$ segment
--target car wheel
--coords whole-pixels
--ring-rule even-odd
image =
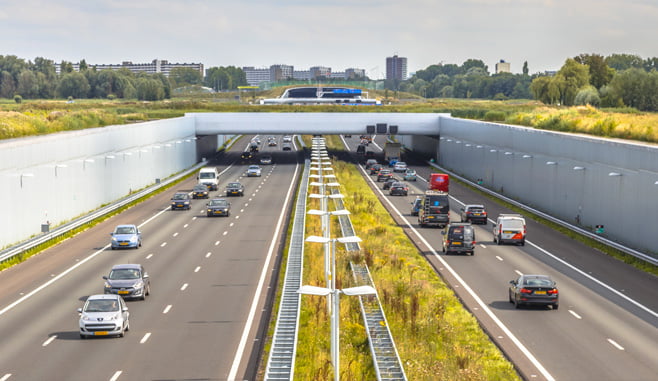
[[[146,295],[150,295],[149,296],[151,295],[150,288],[150,282],[147,286],[146,291]]]
[[[496,241],[497,245],[501,245],[501,239],[500,234],[495,241]]]
[[[514,303],[512,296],[510,291],[508,291],[508,299],[510,303]]]
[[[82,334],[79,335],[81,340],[85,340],[86,338],[86,336]]]
[[[115,250],[116,248],[113,246],[111,246],[111,250]]]
[[[143,301],[146,300],[146,287],[143,288],[145,289],[143,289],[141,297],[139,299]]]
[[[130,324],[129,320],[127,320],[125,330],[124,328],[124,332],[127,331],[131,330],[130,329]]]
[[[518,301],[514,300],[514,305],[516,309],[520,309],[521,308],[521,304]]]
[[[521,242],[521,246],[525,246],[525,240],[522,240]]]
[[[474,256],[474,251],[471,251],[470,254],[472,256]]]
[[[559,304],[554,304],[553,306],[552,304],[552,309],[554,310],[558,310]]]
[[[207,217],[211,217],[212,215],[208,213],[207,216]]]

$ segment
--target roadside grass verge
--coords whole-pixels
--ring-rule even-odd
[[[352,212],[350,216],[356,233],[363,240],[360,252],[347,254],[339,243],[336,248],[337,260],[337,288],[354,287],[348,261],[365,262],[370,270],[407,376],[411,380],[520,380],[513,366],[490,340],[470,313],[466,311],[452,291],[447,287],[426,260],[388,213],[371,190],[354,165],[334,160],[334,171],[340,183],[346,209]],[[325,297],[303,295],[295,376],[301,380],[325,380],[331,378],[329,323]],[[375,379],[374,371],[358,303],[356,297],[342,297],[340,331],[341,379]],[[324,286],[323,244],[307,244],[305,248],[304,284]],[[321,235],[319,218],[307,218],[307,235]],[[309,200],[310,207],[319,208],[318,200]],[[340,232],[336,221],[332,221],[332,232]],[[327,139],[330,147],[334,139]]]

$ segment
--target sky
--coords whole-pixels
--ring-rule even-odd
[[[481,59],[492,73],[500,59],[509,62],[513,73],[520,73],[526,61],[531,74],[560,68],[566,59],[581,54],[599,54],[605,56],[616,53],[636,54],[643,58],[658,57],[658,1],[652,0],[268,0],[0,0],[0,55],[14,55],[27,60],[41,57],[61,61],[78,62],[84,58],[88,64],[118,64],[124,61],[147,63],[155,59],[164,59],[174,63],[203,63],[206,68],[218,66],[244,66],[265,67],[275,64],[293,65],[296,70],[307,70],[312,66],[330,66],[335,73],[349,68],[362,68],[370,78],[384,78],[386,57],[396,55],[407,58],[409,73],[440,63],[460,65],[468,59]]]

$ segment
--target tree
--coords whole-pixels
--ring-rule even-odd
[[[589,105],[597,107],[599,106],[601,101],[598,90],[594,86],[590,85],[579,90],[575,97],[574,104],[577,105]]]
[[[608,84],[614,75],[614,70],[608,66],[603,56],[596,54],[582,54],[574,58],[575,61],[581,64],[589,66],[590,82],[596,89],[600,89],[603,86]]]
[[[171,70],[169,74],[169,80],[174,87],[181,87],[191,85],[201,85],[203,82],[202,74],[197,70],[192,68],[184,67],[176,67]]]
[[[16,85],[14,79],[12,75],[9,71],[2,71],[0,74],[0,98],[12,98],[16,90]]]
[[[136,88],[137,99],[142,100],[151,101],[155,101],[164,99],[164,86],[159,80],[152,78],[145,77],[141,77],[137,79],[135,88]]]
[[[16,90],[18,94],[25,98],[37,98],[39,95],[39,90],[38,85],[37,78],[33,71],[26,69],[20,73]]]
[[[583,87],[589,84],[589,69],[588,65],[583,65],[577,62],[576,60],[569,58],[558,72],[554,80],[558,81],[558,85],[560,89],[561,104],[567,106],[573,105],[574,99],[577,92]]]
[[[57,92],[61,98],[66,98],[70,97],[77,98],[87,98],[90,90],[90,86],[86,77],[82,73],[76,72],[71,72],[63,75],[57,87]]]
[[[484,63],[482,60],[476,59],[467,59],[462,65],[462,72],[465,73],[469,71],[469,69],[476,67],[478,68],[482,68],[484,72],[484,73],[488,74],[488,68]]]
[[[610,67],[618,71],[623,71],[632,68],[643,68],[643,61],[641,57],[637,55],[625,54],[613,54],[605,58],[606,64]]]

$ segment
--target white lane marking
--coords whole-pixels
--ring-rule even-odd
[[[170,310],[172,307],[172,305],[167,305],[163,311],[163,314],[167,314]]]
[[[497,255],[494,257],[500,261],[503,261],[503,258]]]
[[[163,242],[160,246],[162,247],[166,246],[167,242]]]
[[[192,218],[192,220],[196,220],[198,218],[196,216]]]
[[[185,283],[185,285],[184,283],[180,289],[182,291],[183,291],[188,287],[188,283]]]
[[[186,224],[182,227],[185,228],[186,228],[190,225],[188,224]]]
[[[140,341],[140,344],[144,344],[150,337],[151,335],[150,331],[149,333],[146,333]]]
[[[228,233],[228,231],[224,231],[223,234],[223,235],[227,235]]]
[[[568,310],[568,312],[574,316],[574,317],[578,319],[582,319],[582,317],[575,312],[571,310]]]
[[[212,254],[213,253],[209,252],[204,256],[207,258],[209,258]]]
[[[118,370],[120,371],[116,371],[112,377],[111,376],[110,381],[114,381],[118,380],[118,379],[122,373],[122,371]]]
[[[516,274],[517,273],[519,276],[523,276],[523,273],[518,270],[514,270]]]
[[[5,374],[1,379],[0,377],[0,381],[4,381],[8,380],[11,376],[12,374],[10,373]]]
[[[624,349],[624,347],[623,347],[619,344],[613,340],[609,338],[608,337],[607,341],[618,349],[618,350],[623,351]]]
[[[218,246],[220,243],[220,241],[216,241],[215,244],[215,246]]]
[[[259,297],[262,291],[266,277],[269,272],[268,268],[273,255],[275,246],[283,224],[284,218],[287,214],[286,211],[291,200],[295,182],[291,181],[274,233],[269,247],[267,256],[263,265],[260,278],[253,298],[248,317],[243,330],[242,336],[227,379],[229,381],[235,381],[237,375],[238,369],[243,357],[248,337],[250,333],[258,305]],[[299,164],[297,164],[292,178],[296,178],[299,170]]]
[[[173,237],[175,237],[180,233],[177,232],[176,231],[173,235]]]
[[[232,221],[229,225],[230,227],[234,226],[234,224]]]
[[[481,247],[485,249],[488,247],[484,244],[480,244],[480,248]]]
[[[376,188],[382,198],[416,236],[429,250],[432,254],[455,279],[493,321],[507,336],[526,357],[548,381],[555,381],[555,379],[544,367],[539,361],[523,344],[504,323],[500,320],[480,297],[443,258],[433,249],[431,245],[393,204],[389,198],[385,197],[381,189]],[[371,182],[375,182],[366,173],[362,166],[358,168],[361,170]]]
[[[153,257],[153,254],[151,253],[147,255],[146,258],[147,259],[151,259],[149,258]]]
[[[50,337],[41,345],[44,347],[45,347],[51,343],[51,342],[57,338],[57,335],[54,335]]]
[[[201,268],[200,266],[197,266],[194,271],[195,273],[199,271]]]
[[[240,212],[244,212],[244,209],[241,209]]]

